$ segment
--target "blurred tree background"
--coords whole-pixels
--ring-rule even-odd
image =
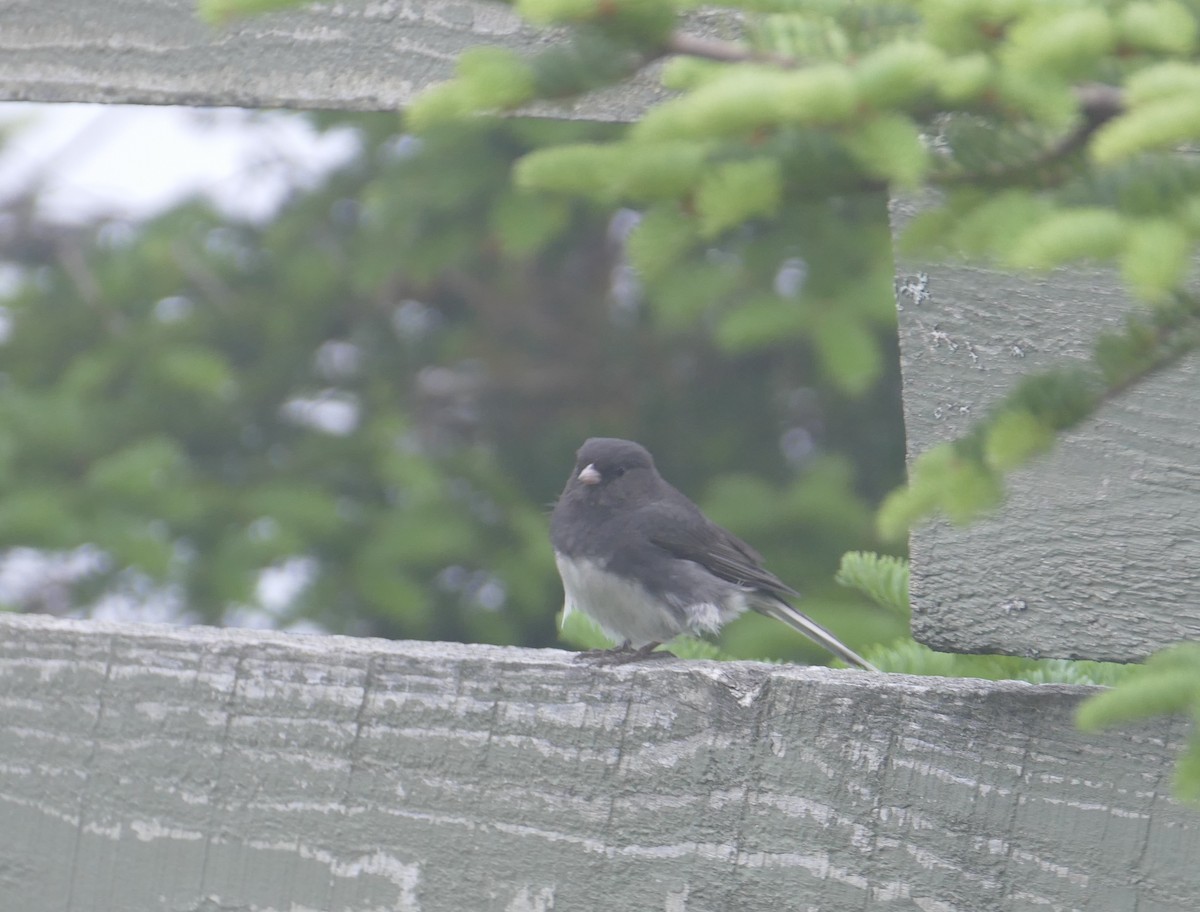
[[[903,442],[886,212],[878,191],[792,201],[715,238],[701,259],[656,271],[654,262],[628,263],[624,243],[640,213],[514,189],[508,177],[514,160],[544,146],[620,138],[621,126],[523,120],[446,125],[413,137],[393,115],[300,115],[327,129],[356,130],[361,152],[311,188],[296,191],[274,218],[262,223],[232,221],[198,199],[142,223],[103,221],[69,228],[42,220],[33,195],[6,204],[0,246],[7,281],[0,296],[0,544],[7,556],[40,554],[41,580],[6,595],[10,610],[85,615],[106,604],[159,605],[159,614],[190,623],[245,623],[386,637],[554,645],[561,593],[546,535],[546,516],[584,437],[613,434],[645,442],[668,478],[762,551],[772,569],[807,595],[804,608],[856,646],[899,636],[903,621],[831,582],[841,554],[855,548],[879,549],[871,519],[881,497],[903,481]],[[730,625],[721,645],[734,655],[826,659],[815,647],[756,616]]]

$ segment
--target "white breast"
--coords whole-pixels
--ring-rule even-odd
[[[579,611],[593,619],[607,635],[619,644],[626,642],[635,647],[654,642],[664,642],[683,632],[715,632],[721,624],[745,609],[744,599],[736,599],[740,604],[726,604],[700,603],[681,605],[681,612],[674,611],[636,582],[608,572],[596,561],[585,559],[572,559],[556,552],[555,558],[565,591],[564,612]]]

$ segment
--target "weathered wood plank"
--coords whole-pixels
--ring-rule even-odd
[[[1053,453],[1011,476],[1009,500],[995,516],[962,529],[940,521],[917,530],[911,538],[913,635],[933,648],[954,651],[1134,661],[1182,639],[1200,639],[1200,601],[1196,597],[1196,569],[1200,564],[1200,353],[1195,353],[1103,407],[1095,418],[1063,438]],[[1063,269],[1041,277],[958,265],[901,263],[899,297],[905,416],[910,456],[960,435],[1010,390],[1021,374],[1088,357],[1093,340],[1102,332],[1121,329],[1125,315],[1137,306],[1125,295],[1114,272],[1100,267]],[[902,223],[911,207],[898,203],[897,221]]]
[[[473,45],[492,44],[530,54],[546,48],[547,34],[525,25],[507,4],[482,0],[349,0],[247,18],[217,30],[198,21],[193,0],[0,0],[0,100],[132,103],[365,110],[399,110],[427,85],[449,78],[457,55]],[[570,105],[537,109],[560,116],[622,121],[633,120],[652,99],[663,95],[653,73],[630,84],[596,93]],[[692,28],[699,34],[713,34],[729,25],[731,15],[712,12],[692,16]]]
[[[604,670],[581,665],[559,652],[194,629],[178,630],[5,616],[0,619],[0,906],[25,912],[291,909],[358,910],[827,910],[875,908],[983,912],[1033,908],[1193,911],[1200,891],[1200,815],[1165,798],[1172,752],[1183,735],[1183,725],[1164,721],[1109,736],[1081,736],[1070,721],[1084,688],[916,678],[744,663],[677,663]]]

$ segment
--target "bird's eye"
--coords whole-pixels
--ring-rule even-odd
[[[618,466],[613,469],[613,474],[617,477],[623,476],[627,469],[623,466]]]

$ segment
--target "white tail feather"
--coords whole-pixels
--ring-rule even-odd
[[[775,599],[764,599],[755,606],[759,612],[788,624],[847,663],[865,670],[878,672],[879,670],[837,639],[834,635],[786,603]]]

